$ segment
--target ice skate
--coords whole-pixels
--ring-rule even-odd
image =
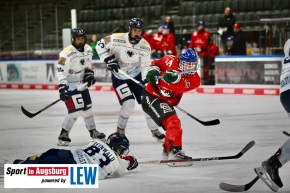
[[[276,192],[278,191],[278,189],[283,187],[283,184],[279,176],[279,172],[278,170],[281,166],[281,164],[278,159],[276,155],[274,155],[267,160],[263,162],[262,163],[262,167],[255,168],[255,171],[259,176],[264,183],[272,190]]]
[[[93,139],[98,139],[102,141],[105,141],[106,139],[106,135],[105,134],[100,132],[95,129],[91,129],[93,130],[89,130],[90,134],[90,137]]]
[[[57,145],[60,146],[68,146],[71,141],[71,139],[69,137],[69,132],[65,130],[62,128],[60,135],[59,134],[58,140],[59,140]]]
[[[161,133],[158,129],[151,131],[153,137],[159,142],[163,142],[163,140],[165,137],[165,135]]]
[[[173,146],[171,150],[168,155],[168,160],[188,160],[192,159],[192,157],[185,155],[185,153],[181,150],[182,148],[178,146]],[[168,163],[168,166],[173,167],[180,167],[191,166],[192,164],[192,162],[190,161],[187,161],[183,162],[176,162]]]
[[[116,133],[120,133],[119,134],[125,135],[125,129],[124,129],[117,127],[117,129]]]

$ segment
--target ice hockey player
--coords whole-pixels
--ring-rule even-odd
[[[64,50],[60,52],[59,57],[57,68],[58,82],[60,99],[64,101],[68,110],[68,113],[65,117],[62,125],[62,129],[60,134],[58,138],[59,139],[58,146],[67,146],[72,141],[69,137],[69,133],[73,126],[79,116],[82,116],[89,132],[91,138],[105,139],[105,134],[97,131],[96,128],[92,110],[92,103],[90,95],[88,89],[70,95],[69,92],[75,89],[80,85],[86,82],[88,87],[95,83],[94,72],[91,68],[92,56],[92,51],[91,47],[87,44],[85,44],[86,40],[86,35],[84,30],[80,28],[74,28],[71,30],[72,40],[72,45],[68,46]]]
[[[126,136],[118,133],[110,134],[105,144],[103,141],[97,139],[93,139],[88,145],[83,148],[78,149],[74,150],[56,149],[51,149],[39,155],[34,155],[29,157],[25,160],[16,159],[12,164],[99,164],[99,179],[103,179],[107,177],[117,177],[125,174],[126,170],[130,171],[138,167],[138,163],[137,159],[133,156],[128,156],[129,150],[129,141]]]
[[[148,83],[142,99],[142,107],[145,112],[150,115],[157,125],[161,126],[166,130],[166,134],[163,146],[164,147],[163,154],[163,159],[175,160],[176,159],[191,159],[191,157],[186,155],[182,150],[182,135],[181,122],[174,109],[174,106],[178,105],[182,97],[184,92],[197,88],[200,84],[200,78],[196,71],[197,71],[199,65],[197,61],[197,53],[191,49],[183,49],[178,57],[171,55],[165,56],[159,60],[153,61],[151,66],[148,70],[147,77]],[[178,162],[174,163],[170,163],[169,166],[187,166],[192,165],[192,162]],[[156,76],[162,76],[164,77],[156,82]],[[181,75],[177,72],[189,71],[189,72]]]
[[[290,139],[284,142],[284,143],[275,154],[268,159],[266,161],[262,162],[262,167],[255,168],[255,171],[266,185],[271,189],[276,192],[278,189],[283,187],[283,184],[279,176],[279,169],[290,160]],[[284,49],[285,57],[283,61],[282,71],[280,81],[281,79],[280,86],[280,100],[290,119],[290,39],[288,39],[284,45]],[[264,174],[269,174],[267,175]]]
[[[151,49],[149,43],[141,37],[142,32],[144,31],[143,22],[140,18],[131,18],[129,25],[129,33],[115,33],[100,40],[96,47],[96,49],[101,59],[106,63],[108,70],[112,71],[112,84],[114,88],[121,107],[118,120],[117,128],[117,132],[125,135],[125,130],[129,118],[135,106],[135,98],[140,105],[141,103],[141,98],[143,90],[144,89],[122,74],[118,73],[118,69],[120,69],[139,81],[145,80],[147,70],[151,63]],[[165,136],[157,129],[159,128],[149,116],[145,113],[147,124],[152,133],[152,136],[158,140],[163,140]]]

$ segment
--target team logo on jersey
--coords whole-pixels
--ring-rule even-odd
[[[166,103],[160,103],[160,108],[163,109],[164,114],[169,113],[167,112],[171,112],[174,110]]]
[[[85,63],[85,59],[81,59],[80,61],[81,65],[84,65]]]
[[[129,50],[127,52],[126,50],[126,54],[130,57],[133,57],[134,53],[134,52]]]

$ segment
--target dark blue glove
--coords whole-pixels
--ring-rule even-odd
[[[94,84],[95,84],[96,81],[94,75],[94,71],[90,69],[86,68],[84,74],[83,83],[87,83],[85,82],[89,83],[86,85],[89,87]]]
[[[58,85],[59,89],[59,92],[60,98],[62,101],[66,101],[70,96],[68,93],[68,90],[69,86],[65,84],[60,84]]]
[[[138,167],[138,163],[136,158],[133,156],[126,156],[122,158],[131,162],[130,163],[128,167],[127,168],[128,171],[132,170]]]
[[[112,55],[107,57],[104,59],[105,64],[106,62],[107,68],[108,70],[118,72],[118,69],[120,69],[119,63],[118,62],[115,56],[116,55]]]

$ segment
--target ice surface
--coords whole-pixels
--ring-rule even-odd
[[[171,168],[164,164],[140,164],[137,169],[119,178],[103,180],[99,182],[99,189],[4,189],[0,182],[0,193],[54,193],[58,192],[65,193],[94,193],[98,192],[107,193],[128,192],[137,193],[199,193],[224,192],[219,189],[219,182],[224,182],[236,184],[245,184],[252,180],[255,176],[253,168],[258,166],[278,149],[287,138],[281,134],[283,130],[289,131],[289,125],[290,121],[281,104],[278,96],[215,95],[195,94],[185,94],[179,106],[202,120],[220,119],[221,125],[206,127],[198,123],[181,112],[177,111],[182,121],[183,135],[183,148],[186,153],[194,157],[223,156],[237,154],[250,140],[255,140],[257,144],[238,160],[230,160],[206,162],[196,162],[192,167],[178,168]],[[35,117],[31,119],[22,114],[20,108],[22,104],[28,111],[36,112],[58,98],[58,91],[10,90],[0,90],[0,159],[13,160],[17,158],[24,158],[34,154],[43,152],[50,148],[58,148],[56,144],[66,110],[65,105],[60,102]],[[131,143],[130,154],[135,156],[140,161],[161,159],[162,146],[152,138],[151,133],[148,129],[140,106],[138,104],[129,120],[126,133]],[[115,131],[118,114],[120,107],[114,92],[91,92],[93,107],[97,129],[108,135]],[[73,143],[67,149],[82,147],[89,139],[89,133],[85,127],[81,116],[73,128],[70,135]],[[280,173],[284,186],[279,192],[290,192],[289,174],[290,164],[288,163],[281,168]],[[271,191],[259,180],[249,192],[262,193]]]

